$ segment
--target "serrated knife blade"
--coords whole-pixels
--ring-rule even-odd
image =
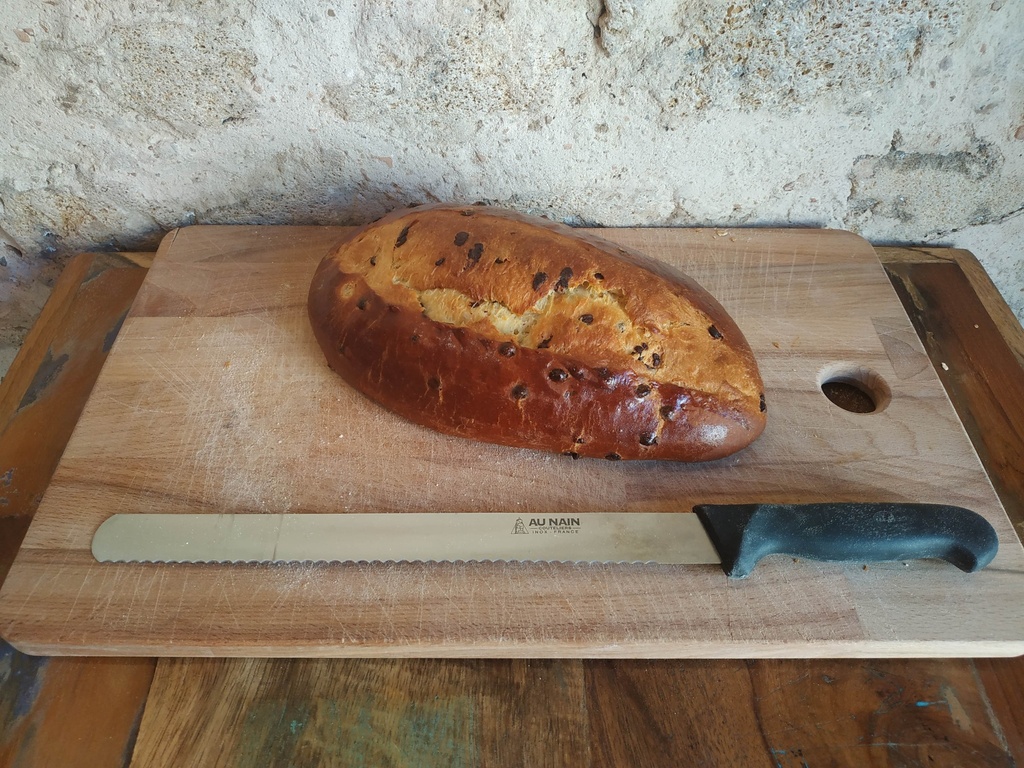
[[[358,513],[350,514],[116,514],[103,523],[93,540],[93,555],[100,561],[195,562],[400,561],[516,561],[715,563],[721,561],[695,516],[670,513],[597,513],[537,516],[497,513]]]
[[[721,564],[730,577],[745,578],[763,556],[784,553],[798,558],[838,562],[876,562],[939,557],[970,573],[992,561],[998,548],[997,534],[985,518],[967,509],[944,505],[893,503],[801,504],[700,505],[691,512],[576,513],[556,515],[525,515],[513,513],[359,513],[115,514],[102,523],[93,537],[92,553],[99,562],[205,563],[370,562],[436,562],[481,561],[604,563],[654,563],[672,565]]]

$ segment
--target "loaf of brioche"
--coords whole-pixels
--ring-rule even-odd
[[[415,423],[464,438],[586,457],[699,461],[724,457],[748,445],[764,430],[766,416],[762,382],[752,353],[740,330],[715,299],[692,280],[644,262],[643,256],[549,221],[489,207],[436,205],[398,211],[355,231],[319,264],[310,288],[308,307],[312,328],[331,368],[364,395]]]

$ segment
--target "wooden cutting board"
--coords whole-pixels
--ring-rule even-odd
[[[940,383],[869,244],[845,232],[810,230],[599,230],[600,234],[688,272],[716,296],[743,329],[761,365],[769,410],[769,427],[754,446],[729,459],[702,465],[581,460],[455,439],[406,423],[356,394],[328,369],[307,323],[304,298],[314,267],[345,230],[307,227],[191,227],[168,234],[113,348],[0,595],[0,633],[21,651],[53,654],[313,656],[628,656],[681,657],[1018,655],[1024,652],[1024,552]],[[90,556],[91,535],[105,518],[117,512],[198,512],[517,511],[524,515],[582,511],[673,511],[713,501],[829,501],[916,500],[967,506],[989,518],[1000,536],[1000,554],[987,570],[969,576],[940,561],[843,566],[767,558],[747,581],[729,581],[717,566],[518,564],[381,564],[225,565],[99,564]],[[874,414],[850,413],[827,400],[819,385],[830,377],[860,381],[884,406]]]

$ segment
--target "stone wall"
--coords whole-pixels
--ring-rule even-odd
[[[438,200],[483,201],[584,225],[816,226],[850,229],[877,243],[934,243],[970,247],[980,258],[1019,317],[1024,318],[1024,3],[1013,0],[864,0],[853,4],[812,0],[656,0],[525,3],[497,0],[459,2],[168,0],[158,3],[0,0],[0,125],[4,138],[0,177],[0,325],[12,339],[31,320],[66,254],[83,248],[151,248],[168,228],[195,223],[360,223],[401,205]]]

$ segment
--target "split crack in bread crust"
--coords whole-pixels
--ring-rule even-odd
[[[604,240],[549,221],[491,207],[440,204],[396,211],[353,232],[320,263],[310,286],[308,309],[312,327],[331,368],[367,397],[415,423],[464,438],[588,457],[701,461],[725,457],[750,444],[764,430],[766,418],[763,386],[752,351],[735,323],[713,297],[691,279]]]

